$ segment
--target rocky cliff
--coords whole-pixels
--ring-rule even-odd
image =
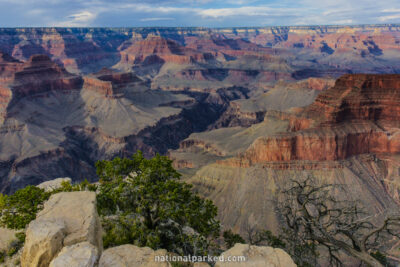
[[[366,146],[358,151],[397,151],[396,137],[384,137],[391,131],[381,118],[395,115],[380,113],[378,105],[390,104],[367,102],[375,97],[374,92],[361,93],[362,100],[348,96],[340,104],[333,101],[341,96],[322,93],[332,86],[332,80],[344,73],[398,73],[399,67],[399,25],[366,25],[361,26],[336,26],[243,28],[218,29],[196,28],[34,28],[0,29],[0,191],[8,192],[29,184],[36,184],[55,176],[70,176],[75,180],[86,178],[96,179],[93,165],[97,160],[130,155],[140,148],[148,155],[167,152],[184,166],[198,167],[216,161],[226,164],[247,165],[268,159],[287,159],[310,160],[314,150],[321,150],[314,158],[340,159],[356,155],[348,144],[355,140],[368,140],[374,148]],[[360,115],[377,120],[365,120],[353,125],[337,125]],[[259,138],[270,147],[270,152],[260,149],[254,141]],[[316,136],[311,127],[332,123]],[[284,157],[273,155],[275,150],[287,150]],[[295,110],[311,104],[316,99],[314,108]],[[276,135],[285,131],[281,143]],[[316,145],[309,152],[306,147],[310,143]],[[376,106],[373,112],[363,106]],[[258,150],[247,149],[254,143]],[[321,118],[315,118],[314,114],[321,114]],[[395,96],[389,94],[386,101]],[[355,111],[357,105],[364,107]],[[178,146],[183,139],[185,145]],[[330,154],[324,154],[325,148]]]
[[[235,228],[244,234],[249,228],[278,230],[281,220],[275,209],[277,194],[290,180],[313,176],[320,182],[346,185],[344,189],[335,193],[338,198],[357,200],[370,214],[378,216],[397,211],[400,204],[399,147],[399,75],[366,75],[346,75],[337,80],[334,86],[320,93],[310,105],[278,111],[268,110],[262,122],[256,123],[245,130],[237,127],[221,128],[210,131],[207,135],[203,133],[191,136],[192,142],[184,142],[179,150],[170,152],[173,158],[179,160],[186,159],[186,164],[182,164],[183,171],[199,193],[214,200],[220,211],[220,218],[223,224]],[[195,140],[206,140],[209,144],[201,147],[196,144]],[[229,152],[223,155],[215,154],[215,148]],[[235,150],[225,150],[228,147]]]
[[[346,75],[337,80],[335,86],[323,92],[316,98],[315,102],[297,114],[299,121],[304,116],[306,120],[314,121],[309,128],[257,140],[243,157],[252,162],[285,161],[298,160],[314,160],[318,161],[343,159],[356,155],[370,153],[386,153],[395,154],[400,152],[400,136],[399,132],[400,118],[400,75]]]

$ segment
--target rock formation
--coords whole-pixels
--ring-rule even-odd
[[[235,256],[238,260],[242,255],[246,260],[243,262],[234,262],[226,260],[225,262],[220,261],[215,264],[215,267],[226,267],[230,266],[235,267],[243,266],[266,267],[293,267],[297,266],[286,252],[278,248],[253,246],[244,244],[235,244],[235,246],[221,254],[224,259],[228,259],[230,257],[231,261]]]
[[[100,159],[129,155],[141,148],[148,156],[158,152],[165,154],[170,149],[177,149],[180,142],[194,132],[231,127],[248,128],[261,123],[274,112],[281,111],[280,118],[289,118],[292,131],[311,127],[312,116],[300,116],[286,113],[291,108],[305,106],[313,102],[319,93],[331,86],[331,81],[344,73],[396,73],[400,68],[398,54],[400,47],[397,41],[399,25],[366,25],[361,26],[348,26],[278,27],[231,29],[181,28],[122,28],[118,29],[100,28],[60,28],[0,29],[0,166],[0,192],[11,192],[28,184],[38,184],[53,177],[70,176],[73,180],[96,179],[93,163]],[[243,153],[242,149],[219,148],[227,158],[232,153]],[[199,166],[190,159],[179,159],[183,165]],[[347,99],[346,105],[357,105],[357,101]],[[317,106],[310,113],[322,111]]]
[[[132,73],[118,73],[108,70],[103,70],[93,75],[84,77],[84,88],[95,92],[108,98],[120,98],[124,96],[125,90],[131,87],[136,86],[134,85],[143,81],[138,77]]]
[[[373,213],[398,208],[399,199],[399,75],[366,75],[352,73],[393,74],[400,71],[399,25],[364,25],[359,26],[315,26],[220,29],[192,28],[34,28],[0,29],[0,192],[10,193],[29,184],[39,184],[55,177],[70,177],[73,181],[97,179],[94,164],[98,160],[131,155],[139,148],[148,156],[158,153],[170,155],[186,178],[195,185],[195,189],[216,202],[224,224],[243,232],[249,220],[258,227],[277,230],[280,224],[271,200],[290,178],[314,175],[327,182],[349,184],[348,192],[339,192],[340,196],[357,197]],[[49,220],[49,234],[53,239],[65,236],[63,222]],[[81,245],[69,244],[55,265],[73,256]],[[83,264],[90,264],[94,251],[82,243],[88,256]],[[40,239],[40,232],[33,223],[31,230]],[[48,263],[55,257],[50,249]],[[351,74],[342,76],[334,85],[333,80],[344,74]]]
[[[161,266],[168,267],[172,266],[173,254],[161,249],[155,251],[147,247],[139,247],[129,244],[109,248],[103,251],[101,239],[102,231],[96,210],[95,193],[91,192],[64,192],[53,195],[44,205],[44,209],[40,212],[35,220],[30,223],[26,231],[26,239],[21,258],[21,266],[50,267],[76,266],[81,267],[144,267]],[[266,266],[285,267],[296,266],[288,255],[282,250],[269,247],[261,247],[237,244],[234,247],[222,254],[223,259],[232,259],[232,256],[244,256],[246,261],[241,260],[233,265],[225,265],[229,262],[217,262],[215,266]],[[189,265],[205,267],[210,265],[204,262]],[[13,232],[0,229],[0,233],[4,233]],[[5,240],[1,234],[0,242]]]
[[[160,257],[168,255],[166,250],[157,250],[155,251],[150,248],[146,247],[141,248],[133,245],[123,245],[121,246],[115,247],[105,250],[101,256],[99,263],[99,267],[129,267],[133,266],[154,267],[158,266],[163,267],[172,267],[171,263],[167,262],[157,262],[155,257],[159,256]]]
[[[62,267],[69,266],[86,267],[90,267],[95,266],[98,260],[99,256],[99,252],[97,248],[88,242],[82,242],[74,245],[64,247],[60,252],[50,263],[49,267]]]
[[[69,73],[46,56],[34,55],[25,64],[9,58],[8,60],[20,66],[8,80],[0,94],[1,123],[0,138],[2,149],[0,153],[1,168],[0,191],[11,192],[28,184],[38,184],[52,177],[70,176],[74,180],[95,179],[94,162],[100,159],[132,154],[139,148],[147,155],[152,155],[157,152],[164,153],[171,147],[176,147],[180,141],[196,130],[203,130],[221,114],[230,100],[246,97],[246,88],[221,88],[213,92],[203,92],[195,94],[180,94],[151,89],[149,83],[132,72],[119,72],[115,70],[103,69],[98,72],[83,77]],[[153,135],[165,137],[153,139]],[[175,134],[168,133],[175,130]]]
[[[36,219],[30,223],[26,231],[26,239],[21,258],[21,267],[31,267],[49,266],[50,262],[53,266],[60,266],[62,262],[82,253],[83,256],[87,256],[87,263],[93,263],[97,261],[96,255],[102,251],[102,230],[100,221],[96,209],[96,200],[95,193],[91,192],[73,192],[69,193],[60,193],[53,195],[45,204],[43,210],[39,212]]]
[[[14,83],[12,86],[13,98],[16,100],[21,98],[51,91],[59,91],[80,89],[82,82],[81,77],[75,76],[68,73],[62,68],[50,60],[49,56],[41,55],[33,55],[24,65],[23,69],[14,74]]]
[[[313,121],[309,128],[257,140],[246,153],[245,158],[252,162],[289,161],[294,160],[313,160],[318,161],[343,159],[356,155],[370,153],[387,153],[394,154],[400,152],[400,137],[399,133],[400,113],[400,75],[346,75],[337,80],[335,86],[320,94],[313,104],[301,111],[298,120],[302,120],[302,116]]]
[[[400,206],[399,145],[399,75],[363,75],[346,75],[337,80],[334,86],[321,92],[310,105],[282,110],[267,110],[262,122],[252,124],[249,128],[233,127],[222,127],[206,133],[194,134],[184,141],[180,149],[170,152],[173,159],[186,160],[185,164],[180,164],[182,171],[198,192],[214,201],[219,209],[219,218],[223,224],[244,234],[249,228],[260,229],[268,229],[277,233],[280,229],[283,219],[276,212],[275,206],[279,191],[285,188],[291,179],[299,179],[312,176],[322,183],[346,185],[335,193],[336,198],[356,201],[378,219],[386,214],[396,212]],[[205,140],[209,146],[194,145],[196,140]],[[209,148],[216,148],[220,151],[224,151],[225,155],[219,155]]]

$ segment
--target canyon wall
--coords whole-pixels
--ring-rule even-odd
[[[336,93],[329,89],[336,78],[345,73],[398,73],[400,69],[399,42],[399,25],[364,25],[357,26],[270,27],[260,28],[26,28],[0,28],[0,166],[0,190],[6,192],[31,183],[39,183],[54,176],[70,176],[76,180],[96,178],[93,165],[97,160],[130,155],[140,148],[149,156],[157,152],[168,154],[185,166],[199,167],[211,162],[241,166],[286,160],[339,160],[362,153],[398,152],[398,138],[392,124],[399,112],[395,91],[378,94],[368,83],[387,88],[390,81],[361,81],[363,76],[345,76],[336,83]],[[353,91],[343,98],[350,86],[350,78],[363,91],[352,97]],[[189,135],[204,132],[205,138],[198,140]],[[351,120],[362,120],[350,126],[347,122]],[[390,110],[383,107],[390,105],[397,107]],[[212,154],[198,154],[203,149]],[[313,130],[316,126],[322,129],[319,133]],[[278,156],[277,151],[286,151]]]

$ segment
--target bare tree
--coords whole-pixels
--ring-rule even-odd
[[[379,251],[390,238],[400,238],[400,216],[386,216],[377,223],[374,217],[369,215],[353,201],[339,200],[334,196],[333,190],[340,185],[324,184],[326,185],[317,185],[316,179],[311,176],[301,181],[292,180],[288,189],[283,190],[278,208],[279,212],[283,217],[285,223],[284,232],[286,239],[291,239],[287,243],[292,246],[286,249],[292,249],[292,255],[296,253],[296,249],[303,249],[307,246],[312,249],[321,248],[325,248],[329,257],[330,266],[343,266],[340,253],[345,253],[356,258],[362,262],[370,266],[384,266],[370,254]]]

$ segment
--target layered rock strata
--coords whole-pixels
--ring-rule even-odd
[[[387,153],[394,154],[400,152],[400,136],[399,132],[400,118],[400,75],[346,75],[337,80],[335,86],[319,95],[314,103],[299,112],[296,116],[300,122],[304,116],[306,121],[312,121],[308,128],[302,127],[296,131],[258,139],[243,156],[251,162],[261,162],[303,160],[323,161],[328,160],[341,160],[355,155],[371,153]]]

